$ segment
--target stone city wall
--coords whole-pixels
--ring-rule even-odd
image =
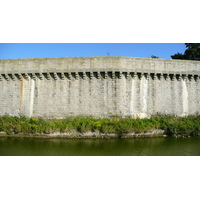
[[[199,79],[200,73],[200,62],[194,61],[158,59],[144,58],[120,57],[70,57],[66,58],[47,58],[25,59],[0,59],[0,115],[8,114],[15,116],[22,114],[30,117],[61,118],[68,116],[77,116],[81,115],[98,116],[105,116],[114,115],[146,117],[153,114],[161,113],[165,114],[182,115],[195,114],[200,111],[200,83]]]

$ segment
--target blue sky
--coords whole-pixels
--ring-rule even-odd
[[[152,55],[162,58],[167,59],[171,59],[170,56],[178,52],[182,53],[186,50],[184,43],[0,43],[0,59],[31,58],[57,57],[76,57],[99,56],[108,56],[108,52],[110,56],[121,56],[140,57],[144,57],[148,58]]]

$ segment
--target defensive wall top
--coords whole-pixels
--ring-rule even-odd
[[[114,57],[108,56],[106,57],[71,57],[49,58],[38,58],[16,59],[0,59],[0,74],[37,73],[51,73],[58,72],[56,73],[65,72],[94,72],[108,71],[131,72],[147,73],[176,74],[185,74],[200,75],[200,61],[178,60],[164,59],[146,58],[124,57]]]

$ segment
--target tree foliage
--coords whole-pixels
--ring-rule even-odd
[[[170,57],[173,59],[178,59],[191,60],[195,60],[199,61],[200,59],[200,43],[185,43],[187,49],[185,50],[184,54],[178,53],[175,54]]]

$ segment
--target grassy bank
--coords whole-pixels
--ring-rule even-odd
[[[138,119],[140,118],[133,119],[130,117],[123,118],[115,116],[108,118],[77,117],[73,118],[68,117],[64,119],[52,119],[32,118],[28,118],[24,116],[16,117],[6,116],[0,116],[0,132],[4,132],[10,135],[15,134],[22,133],[27,134],[44,133],[49,134],[57,131],[61,132],[71,132],[75,131],[80,133],[84,133],[89,131],[93,132],[106,133],[115,133],[119,135],[125,135],[131,133],[143,133],[150,132],[156,129],[160,129],[165,131],[164,135],[165,134],[170,136],[183,135],[188,136],[193,135],[200,135],[200,115],[183,117],[167,116],[160,115],[154,116],[148,119]]]

